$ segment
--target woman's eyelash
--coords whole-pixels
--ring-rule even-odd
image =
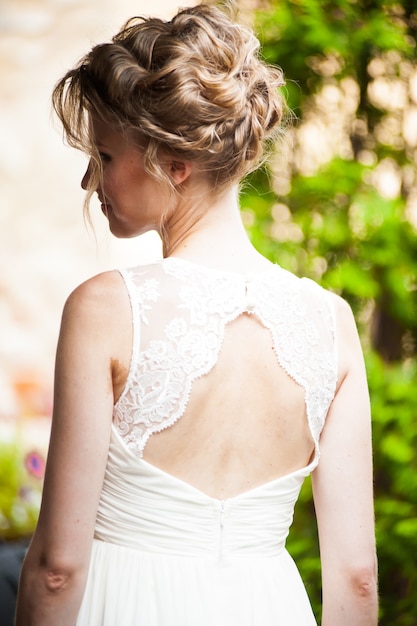
[[[110,157],[107,153],[99,152],[99,156],[102,162],[106,162],[110,161]]]

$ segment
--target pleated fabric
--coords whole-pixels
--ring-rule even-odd
[[[211,498],[192,486],[135,456],[127,449],[113,426],[105,479],[98,512],[87,583],[76,626],[317,626],[300,574],[284,545],[292,521],[294,506],[304,479],[314,467],[315,461],[306,467],[235,497],[223,501]]]

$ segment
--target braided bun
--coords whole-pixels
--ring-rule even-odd
[[[200,164],[218,190],[240,179],[259,164],[265,141],[277,131],[282,115],[283,101],[278,89],[283,83],[282,71],[266,64],[259,58],[259,41],[249,29],[233,22],[225,12],[213,6],[202,4],[180,11],[170,22],[155,18],[132,18],[109,43],[95,46],[81,61],[76,68],[68,72],[56,86],[53,95],[54,108],[63,124],[69,144],[91,153],[87,114],[92,112],[116,130],[136,130],[145,146],[145,167],[158,177],[164,176],[156,158],[160,147],[167,149],[181,158]]]

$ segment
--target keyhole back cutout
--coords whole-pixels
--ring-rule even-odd
[[[144,449],[143,458],[150,463],[192,485],[214,498],[228,498],[306,466],[312,458],[314,444],[307,421],[304,389],[280,366],[271,335],[256,316],[245,313],[226,325],[224,337],[216,364],[208,373],[193,382],[189,399],[183,414],[174,424],[150,437]]]

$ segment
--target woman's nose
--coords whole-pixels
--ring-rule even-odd
[[[87,190],[88,188],[88,184],[90,179],[91,171],[91,161],[89,161],[87,168],[81,181],[81,186],[83,190]]]

